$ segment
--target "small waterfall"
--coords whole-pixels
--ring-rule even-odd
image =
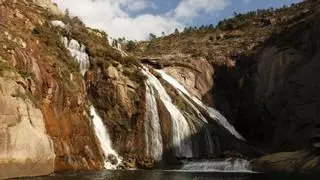
[[[99,141],[105,157],[107,159],[104,164],[105,169],[116,169],[118,166],[122,161],[119,157],[117,153],[112,147],[110,138],[106,128],[103,122],[99,116],[98,115],[95,108],[92,105],[90,108],[90,113],[93,118],[94,129],[97,137]],[[72,56],[76,59],[80,66],[80,70],[82,75],[84,76],[85,72],[89,69],[90,66],[89,57],[86,53],[85,50],[86,47],[84,45],[73,39],[69,42],[67,37],[62,37],[62,41],[65,46],[69,51]]]
[[[172,145],[174,149],[176,157],[185,157],[189,158],[193,157],[192,144],[190,137],[191,137],[191,131],[189,125],[187,121],[183,115],[179,110],[173,103],[171,98],[167,93],[165,89],[161,84],[159,80],[156,77],[146,70],[142,70],[142,71],[148,78],[148,84],[152,86],[157,92],[162,103],[163,103],[170,115],[172,122],[173,143]]]
[[[98,115],[94,107],[92,105],[90,108],[90,112],[93,117],[93,122],[96,134],[96,136],[97,136],[104,154],[107,159],[109,159],[109,161],[105,161],[104,167],[107,169],[116,169],[117,167],[121,162],[121,160],[116,152],[112,147],[112,143],[110,139],[109,135],[103,122],[99,116]],[[111,160],[108,158],[116,158],[116,160]],[[116,161],[116,163],[112,163],[111,161]]]
[[[163,145],[161,131],[160,121],[157,107],[156,96],[154,90],[150,81],[146,81],[146,109],[144,126],[145,130],[146,151],[147,155],[152,156],[155,160],[159,161],[162,159],[163,149]]]
[[[122,50],[122,47],[118,40],[115,39],[109,36],[108,37],[108,41],[109,45],[120,52],[122,56],[128,56],[128,54]]]
[[[185,171],[204,172],[248,172],[253,172],[249,161],[241,159],[227,159],[225,160],[213,160],[195,161],[187,162],[187,163],[183,165],[180,171]]]
[[[191,96],[184,86],[183,86],[173,78],[161,70],[156,70],[161,76],[162,78],[174,87],[187,96],[191,99],[200,107],[208,113],[211,118],[215,120],[222,126],[226,129],[237,138],[243,140],[245,140],[235,129],[228,121],[225,117],[216,110],[212,108],[207,106],[198,99],[195,97]]]
[[[77,41],[73,39],[69,40],[71,41],[69,42],[67,37],[63,37],[62,40],[62,41],[65,46],[69,51],[72,57],[74,57],[77,61],[79,63],[80,69],[81,74],[84,75],[87,70],[89,69],[90,65],[89,57],[85,50],[86,48],[83,44],[79,45],[81,44]]]

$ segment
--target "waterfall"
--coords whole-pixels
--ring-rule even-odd
[[[249,161],[241,159],[228,159],[224,160],[212,160],[194,161],[188,162],[181,167],[180,171],[184,171],[203,172],[248,172],[253,172]]]
[[[207,106],[198,99],[195,97],[191,96],[191,94],[186,90],[184,86],[183,86],[173,78],[161,70],[156,70],[161,76],[162,78],[174,87],[187,96],[191,99],[200,107],[209,114],[210,117],[215,120],[222,126],[226,129],[237,138],[243,140],[245,140],[235,129],[228,121],[225,117],[216,110],[213,108]]]
[[[92,105],[90,108],[90,113],[92,117],[93,115],[93,123],[96,136],[98,138],[101,148],[103,151],[104,155],[107,160],[105,160],[104,167],[107,169],[116,169],[119,164],[123,161],[119,157],[117,153],[112,147],[110,138],[106,128],[103,122],[99,116],[98,115],[95,108]],[[73,39],[69,42],[67,37],[63,37],[62,40],[63,43],[70,53],[76,60],[79,64],[81,73],[84,77],[85,72],[89,69],[90,66],[89,57],[86,53],[85,50],[86,47],[84,45]]]
[[[160,121],[157,107],[156,96],[154,90],[150,81],[146,81],[146,109],[144,127],[145,131],[146,151],[147,155],[151,155],[154,159],[158,161],[162,159],[163,149],[163,145],[161,131]]]
[[[208,122],[206,119],[195,105],[191,102],[190,101],[181,91],[178,91],[180,96],[183,98],[183,99],[191,108],[196,114],[198,118],[202,121],[202,125],[201,123],[202,128],[204,128],[206,147],[207,147],[207,151],[209,154],[213,154],[214,152],[214,145],[212,135],[210,134],[210,130],[208,128],[205,124],[209,123]]]
[[[80,71],[83,76],[84,76],[85,72],[89,69],[90,65],[89,57],[87,53],[86,52],[86,47],[82,44],[80,44],[77,40],[73,39],[70,40],[70,43],[67,37],[61,37],[61,40],[65,47],[70,53],[72,57],[74,57],[77,61],[80,67]],[[59,20],[50,21],[53,26],[59,27],[63,29],[67,29],[67,25],[61,21]]]
[[[128,56],[128,54],[122,50],[122,47],[118,40],[115,39],[109,36],[108,37],[108,42],[110,46],[118,51],[119,51],[122,56]]]
[[[165,89],[161,84],[159,80],[156,77],[146,70],[142,70],[142,71],[148,78],[148,84],[154,88],[157,92],[161,101],[164,105],[166,109],[169,113],[172,121],[172,126],[173,140],[172,145],[174,149],[176,157],[185,157],[189,158],[193,157],[192,144],[190,137],[191,139],[191,131],[189,125],[187,121],[183,115],[179,110],[173,103],[171,98],[170,97],[167,93]]]
[[[62,40],[62,41],[65,46],[69,51],[72,57],[74,57],[77,61],[79,63],[80,69],[81,74],[84,75],[87,70],[89,69],[90,65],[89,57],[85,50],[86,48],[83,44],[79,45],[81,44],[77,41],[73,39],[69,40],[71,41],[69,42],[67,37],[63,37]]]
[[[121,162],[121,160],[116,152],[112,147],[112,143],[110,139],[109,135],[105,126],[103,122],[99,116],[98,115],[94,107],[92,106],[91,105],[90,110],[91,116],[93,116],[93,120],[94,128],[96,135],[97,136],[104,154],[106,158],[110,158],[108,157],[112,156],[116,158],[116,163],[113,163],[109,161],[105,161],[104,167],[107,169],[116,169],[117,167]]]

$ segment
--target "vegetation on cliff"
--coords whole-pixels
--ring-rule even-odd
[[[215,27],[211,25],[197,28],[186,28],[181,34],[177,31],[171,35],[157,38],[152,35],[149,42],[139,42],[129,41],[124,48],[129,52],[129,56],[123,56],[119,51],[108,45],[108,35],[104,32],[86,27],[79,18],[55,14],[32,3],[25,1],[0,1],[1,12],[0,31],[0,73],[1,81],[5,82],[2,87],[13,84],[16,91],[10,90],[10,100],[18,99],[41,110],[46,127],[46,133],[53,139],[55,154],[55,170],[84,169],[101,169],[103,159],[94,134],[88,107],[93,103],[109,129],[115,148],[142,166],[152,167],[154,162],[150,157],[145,158],[142,153],[144,112],[145,108],[145,77],[141,72],[141,62],[156,68],[162,68],[186,84],[193,94],[208,104],[215,106],[232,121],[251,143],[266,151],[294,150],[304,148],[313,132],[317,133],[313,126],[318,123],[319,116],[317,92],[320,86],[313,80],[314,76],[310,72],[317,74],[319,51],[319,2],[313,1],[296,4],[288,8],[261,10],[244,14],[235,13],[235,17],[221,22]],[[280,154],[266,157],[255,161],[260,167],[269,166],[281,159],[287,162],[292,156],[298,160],[302,170],[313,168],[317,165],[318,156],[311,152],[300,151],[296,153]],[[83,78],[79,70],[79,65],[67,50],[61,39],[63,37],[76,40],[85,46],[90,62],[90,68]],[[173,103],[183,111],[190,120],[197,116],[197,112],[188,108],[188,104],[168,85],[167,91],[173,98]],[[53,20],[61,21],[67,26],[63,28],[52,25]],[[288,166],[289,171],[294,171],[296,167]],[[286,126],[290,126],[290,131],[284,133]],[[170,132],[166,132],[167,140],[171,137]],[[166,118],[166,112],[159,112]],[[3,97],[0,102],[7,102]],[[10,83],[2,79],[9,79]],[[159,107],[163,106],[160,102]]]

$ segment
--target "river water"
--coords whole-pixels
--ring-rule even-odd
[[[278,173],[274,174],[252,173],[228,173],[206,172],[200,172],[166,171],[161,170],[155,171],[130,171],[114,170],[116,171],[108,170],[99,172],[83,173],[68,173],[58,174],[47,176],[41,177],[25,178],[21,178],[28,180],[320,180],[320,174],[312,174]]]

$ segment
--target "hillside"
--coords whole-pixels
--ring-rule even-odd
[[[107,115],[112,123],[114,117],[121,124],[126,124],[117,118],[121,112],[114,110],[121,101],[117,99],[110,99],[116,91],[112,90],[109,94],[105,94],[103,98],[96,95],[93,99],[92,94],[98,94],[104,88],[96,89],[97,83],[89,80],[91,76],[103,79],[100,84],[107,88],[126,88],[129,83],[131,89],[138,88],[143,78],[140,72],[136,73],[138,67],[130,65],[137,63],[135,59],[130,57],[122,57],[120,53],[107,44],[107,34],[86,27],[79,19],[66,16],[62,13],[49,1],[27,1],[21,0],[13,2],[8,0],[0,2],[1,11],[0,64],[0,89],[2,93],[0,97],[1,108],[0,113],[0,165],[1,169],[0,178],[48,174],[55,171],[70,170],[84,170],[101,169],[103,165],[103,156],[93,128],[92,117],[89,110],[93,102],[99,108],[111,107],[106,112],[114,112],[117,116]],[[121,73],[116,81],[125,83],[123,84],[112,83],[110,73],[114,72],[111,66],[121,68]],[[90,66],[85,61],[90,59],[91,71],[88,76],[88,85],[84,82],[80,69]],[[138,94],[133,93],[125,102],[130,108],[131,115],[135,112],[130,103],[136,101]],[[78,61],[79,57],[85,62]]]
[[[319,169],[317,144],[319,132],[319,95],[320,85],[316,78],[319,74],[320,40],[320,1],[306,1],[288,8],[263,10],[246,14],[237,14],[234,18],[223,21],[216,27],[211,26],[187,29],[183,32],[134,44],[123,44],[123,50],[117,46],[118,42],[109,42],[107,33],[87,27],[79,18],[64,14],[49,0],[0,0],[0,179],[4,178],[45,175],[55,172],[70,171],[90,171],[106,169],[143,169],[166,168],[173,166],[181,167],[185,161],[210,160],[232,158],[231,164],[240,162],[247,166],[252,161],[252,170],[267,171],[301,171],[308,172]],[[284,151],[294,151],[289,153],[272,154]],[[256,160],[252,159],[271,154]]]
[[[139,57],[143,62],[158,68],[164,68],[191,89],[198,94],[199,98],[216,107],[221,111],[241,129],[243,134],[268,151],[289,150],[301,143],[286,146],[280,142],[274,147],[274,140],[279,139],[278,135],[273,136],[271,131],[275,130],[282,112],[275,112],[276,102],[269,102],[273,97],[275,101],[280,97],[284,98],[288,90],[283,90],[287,77],[307,63],[316,53],[318,49],[316,34],[319,30],[317,21],[319,17],[319,1],[306,1],[301,3],[295,4],[288,8],[261,10],[244,14],[237,14],[234,18],[222,21],[215,27],[207,26],[196,28],[187,28],[184,32],[154,39],[148,42],[139,42],[131,52]],[[283,106],[290,106],[285,98]],[[262,123],[270,128],[259,127]],[[213,77],[204,78],[206,73]],[[303,56],[306,60],[300,60]],[[260,116],[267,116],[266,119]],[[313,119],[318,116],[308,118]],[[303,143],[298,147],[303,147]],[[281,117],[285,119],[289,117]]]
[[[127,48],[130,52],[130,50],[136,55],[142,57],[152,56],[171,55],[183,54],[183,55],[195,57],[202,57],[214,64],[224,64],[228,62],[228,60],[233,60],[237,57],[241,56],[252,55],[261,45],[265,44],[266,40],[272,35],[278,34],[284,30],[289,28],[302,21],[309,15],[312,13],[313,5],[318,3],[304,2],[305,3],[292,4],[290,8],[285,7],[278,9],[271,8],[266,10],[260,10],[249,12],[245,14],[240,14],[236,13],[234,18],[221,21],[216,27],[212,25],[197,27],[191,27],[185,28],[183,32],[174,33],[168,36],[161,37],[152,39],[150,42],[139,42],[135,48]]]

